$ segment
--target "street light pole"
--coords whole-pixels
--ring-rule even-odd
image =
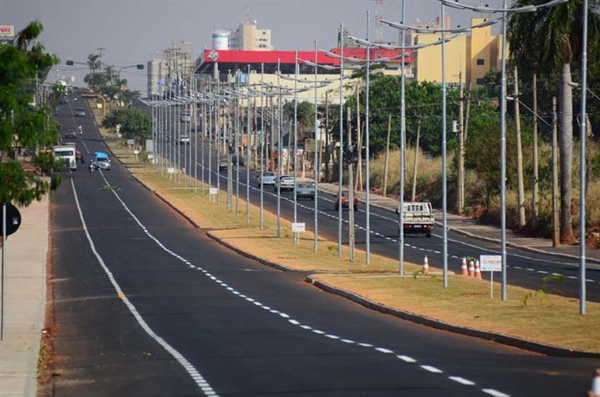
[[[586,314],[586,148],[587,130],[586,126],[587,122],[586,104],[587,86],[587,61],[588,19],[588,0],[583,0],[583,16],[582,63],[582,83],[581,106],[580,139],[580,304],[579,306],[581,315]]]

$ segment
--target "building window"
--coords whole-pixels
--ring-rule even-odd
[[[485,84],[485,79],[483,78],[477,78],[476,80],[476,84],[478,85],[482,85]]]
[[[480,58],[481,59],[477,59],[476,63],[478,66],[482,66],[485,65],[485,60]]]

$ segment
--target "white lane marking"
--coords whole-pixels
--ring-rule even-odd
[[[461,377],[453,376],[448,376],[449,379],[464,385],[471,386],[475,385],[475,383],[467,379]]]
[[[318,335],[322,335],[328,338],[335,339],[347,344],[356,344],[361,347],[372,348],[380,353],[389,354],[394,352],[384,348],[374,348],[374,345],[367,343],[360,343],[347,339],[343,339],[339,337],[311,327],[307,325],[300,325],[301,328],[308,330]],[[160,243],[157,238],[150,233],[130,210],[122,200],[115,190],[111,190],[117,199],[125,209],[139,225],[147,236],[157,243],[161,248],[175,257],[179,257],[175,253],[170,250]],[[287,314],[266,306],[261,306],[270,313],[278,315],[291,323],[291,320],[298,321],[293,319]],[[441,369],[426,365],[421,365],[422,368],[432,373],[443,373]],[[218,284],[220,280],[201,267],[197,268],[202,272]],[[414,363],[417,361],[410,357],[402,355],[395,356],[406,363]],[[234,290],[232,293],[247,300],[247,296]],[[218,396],[212,389],[204,393],[208,396]],[[511,397],[503,394],[499,397]],[[191,367],[191,363],[186,365]],[[499,393],[492,389],[487,389]],[[106,180],[103,175],[104,180],[108,184]],[[228,287],[223,289],[229,290]],[[198,373],[196,376],[201,377]],[[182,262],[185,259],[181,258]]]
[[[427,365],[421,365],[420,367],[427,371],[434,373],[442,373],[443,371],[435,367]]]
[[[482,389],[483,392],[487,394],[489,394],[495,397],[510,397],[510,395],[508,395],[499,391],[492,389]]]
[[[414,363],[417,361],[411,357],[403,355],[399,355],[396,357],[408,363]]]
[[[76,189],[72,178],[71,183],[73,192],[83,229],[92,251],[114,288],[120,298],[145,332],[170,354],[187,372],[206,396],[212,396],[217,397],[218,395],[204,378],[188,360],[178,351],[169,344],[161,337],[155,333],[145,321],[136,308],[126,296],[110,270],[96,249],[95,245],[88,230],[79,201]]]

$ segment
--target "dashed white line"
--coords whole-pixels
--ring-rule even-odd
[[[421,365],[420,367],[429,372],[434,373],[442,373],[443,371],[435,367],[427,365]]]
[[[449,376],[449,379],[464,385],[466,385],[470,386],[475,385],[475,383],[467,379],[461,377],[455,376]]]
[[[482,389],[483,392],[487,394],[489,394],[495,397],[510,397],[510,395],[509,395],[493,389]]]

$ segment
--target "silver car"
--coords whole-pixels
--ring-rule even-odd
[[[106,170],[106,171],[111,169],[111,163],[110,159],[103,157],[96,157],[94,162],[96,169],[102,170]]]
[[[298,183],[297,182],[295,192],[297,200],[298,199],[304,198],[306,199],[315,200],[315,187],[314,183],[313,183],[301,182],[303,183]]]
[[[279,183],[276,182],[274,185],[274,191],[277,192],[279,188],[280,191],[291,190],[293,191],[295,182],[293,177],[286,175],[282,175],[284,176],[280,176]]]
[[[258,179],[257,185],[258,187],[265,186],[271,186],[275,185],[275,181],[276,177],[274,173],[266,171],[256,177],[257,181]]]

